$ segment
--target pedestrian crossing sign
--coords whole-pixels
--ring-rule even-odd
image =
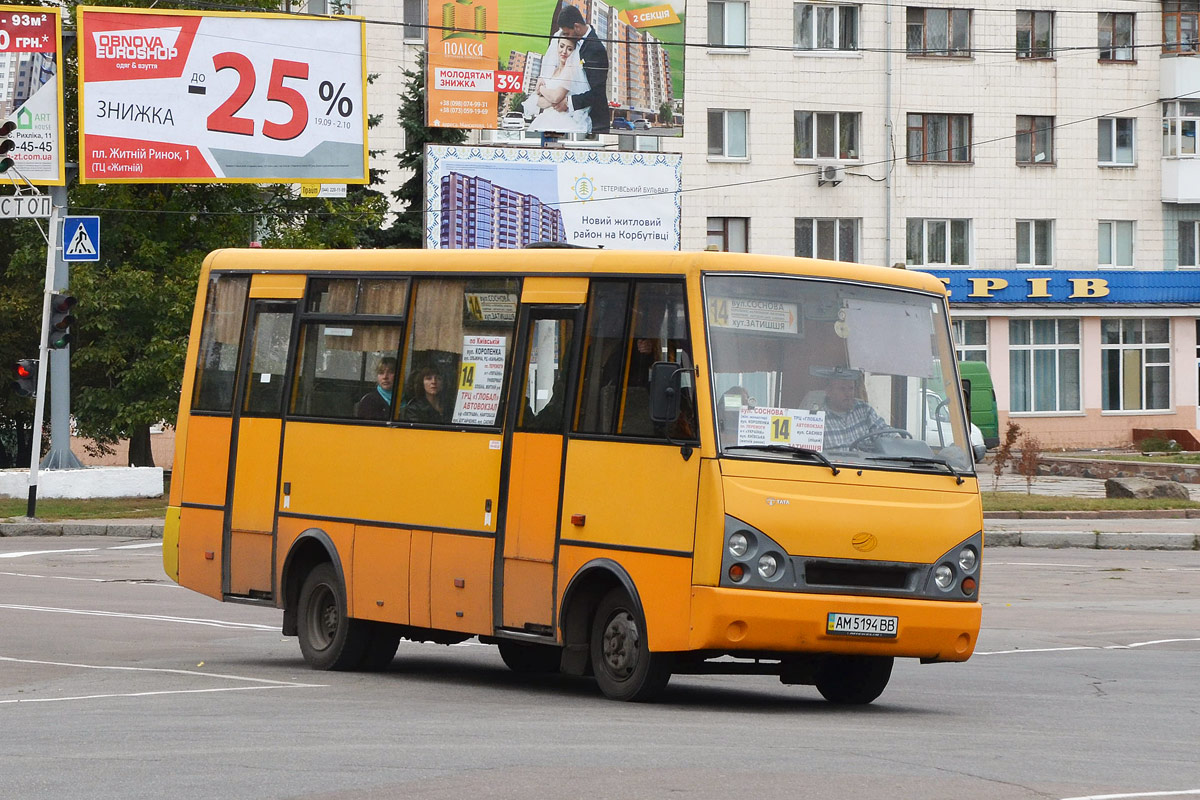
[[[64,261],[98,261],[100,245],[99,216],[68,216],[64,219],[62,252]]]

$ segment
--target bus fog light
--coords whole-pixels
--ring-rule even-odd
[[[961,588],[964,595],[969,596],[973,595],[977,587],[977,583],[974,577],[966,577],[961,584]]]
[[[745,555],[749,547],[749,543],[747,538],[743,533],[737,532],[729,536],[728,545],[730,553],[735,557],[739,558]]]
[[[958,555],[958,564],[961,570],[965,573],[971,573],[975,568],[978,562],[977,553],[973,547],[968,546],[961,549]]]
[[[729,569],[729,578],[734,582],[739,582],[743,580],[745,576],[745,567],[741,564],[733,564]]]
[[[952,568],[947,564],[941,564],[934,569],[934,580],[939,589],[944,590],[949,590],[953,584],[954,576]]]
[[[778,569],[778,562],[775,556],[771,554],[765,554],[758,559],[758,573],[765,579],[770,579],[775,575]]]

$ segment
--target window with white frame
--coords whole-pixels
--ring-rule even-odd
[[[747,142],[748,110],[709,109],[707,117],[708,125],[708,155],[727,158],[746,158],[748,154]]]
[[[743,48],[747,45],[747,11],[748,3],[741,0],[709,0],[708,5],[708,45]]]
[[[749,219],[740,217],[708,217],[707,222],[707,246],[716,248],[724,252],[748,252],[748,233]]]
[[[1162,8],[1163,16],[1163,52],[1193,54],[1200,52],[1200,0],[1163,0]]]
[[[403,0],[403,36],[405,40],[423,40],[425,36],[425,26],[427,22],[427,0]]]
[[[969,163],[972,157],[971,146],[972,116],[967,114],[938,114],[908,113],[907,118],[907,161],[912,162],[942,162]]]
[[[907,222],[906,263],[913,266],[970,266],[970,219],[935,219],[909,218]]]
[[[1197,157],[1197,130],[1200,125],[1200,100],[1171,100],[1163,103],[1163,157],[1172,157],[1193,158]]]
[[[1101,319],[1102,410],[1170,410],[1170,321],[1167,317],[1146,319]]]
[[[1098,118],[1098,163],[1103,166],[1132,166],[1135,162],[1135,118],[1117,118]]]
[[[795,256],[841,261],[857,261],[860,220],[856,218],[795,218]]]
[[[795,3],[793,7],[794,39],[793,47],[798,50],[837,50],[850,51],[858,49],[859,6],[810,3]]]
[[[972,361],[987,362],[987,319],[973,318],[957,318],[952,320],[952,329],[957,361]]]
[[[1054,117],[1046,116],[1018,115],[1016,119],[1016,163],[1028,165],[1050,165],[1054,163],[1053,135],[1054,131]]]
[[[1016,28],[1016,54],[1018,59],[1042,59],[1053,58],[1053,29],[1054,13],[1050,11],[1038,11],[1018,10]]]
[[[827,159],[852,160],[860,158],[859,145],[859,134],[861,114],[857,112],[830,112],[794,111],[794,159]]]
[[[1134,14],[1119,12],[1099,12],[1098,17],[1098,35],[1099,57],[1100,61],[1123,61],[1130,62],[1136,60],[1134,48]]]
[[[1133,267],[1134,248],[1134,222],[1130,220],[1111,220],[1098,222],[1098,264],[1102,267]]]
[[[906,13],[906,50],[909,55],[938,56],[971,56],[971,9],[921,8],[908,7]]]
[[[1078,319],[1010,319],[1009,329],[1010,412],[1057,412],[1081,410],[1081,366],[1080,323]]]
[[[1054,221],[1049,219],[1040,219],[1036,220],[1016,220],[1016,263],[1018,267],[1041,267],[1052,266],[1054,261],[1053,239]]]
[[[1200,221],[1189,220],[1178,222],[1178,267],[1200,267]]]

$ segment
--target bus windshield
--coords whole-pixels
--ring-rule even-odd
[[[782,459],[809,456],[814,462],[893,470],[928,471],[959,475],[974,471],[971,442],[956,375],[944,298],[916,291],[814,279],[737,275],[708,275],[704,281],[706,314],[719,442],[722,453],[743,458]]]

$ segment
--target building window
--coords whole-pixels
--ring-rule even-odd
[[[856,112],[827,112],[795,111],[794,116],[794,159],[827,159],[851,160],[859,158],[859,140],[860,114]]]
[[[744,48],[747,44],[747,3],[736,0],[713,1],[708,2],[708,45]]]
[[[1198,259],[1200,252],[1200,221],[1180,221],[1178,228],[1178,267],[1195,267],[1200,266]]]
[[[1029,165],[1038,164],[1051,165],[1054,161],[1053,144],[1054,118],[1045,116],[1018,115],[1016,126],[1016,163]]]
[[[1165,318],[1147,319],[1101,319],[1102,394],[1102,410],[1170,410],[1170,348],[1169,319]]]
[[[403,20],[404,24],[403,35],[405,40],[423,40],[425,36],[425,27],[427,23],[427,0],[403,0]]]
[[[707,246],[726,252],[748,252],[748,233],[749,219],[740,217],[709,217],[707,223]]]
[[[907,11],[906,46],[908,55],[941,56],[971,56],[971,11],[967,9],[921,8],[908,7]]]
[[[1098,164],[1106,166],[1132,166],[1135,162],[1135,149],[1134,140],[1135,118],[1102,118],[1098,121]]]
[[[1134,233],[1134,222],[1127,220],[1121,221],[1100,221],[1098,227],[1098,264],[1102,267],[1133,267]]]
[[[1098,14],[1098,32],[1099,60],[1104,61],[1134,61],[1134,13],[1102,12]]]
[[[717,110],[709,109],[708,114],[708,155],[729,158],[744,158],[748,157],[747,140],[748,110]]]
[[[1194,54],[1200,51],[1200,0],[1163,0],[1163,53],[1187,53]]]
[[[1018,10],[1016,29],[1016,54],[1018,59],[1040,59],[1053,58],[1052,40],[1054,14],[1049,11],[1030,11]]]
[[[859,7],[852,5],[828,5],[808,3],[795,3],[793,9],[794,33],[794,47],[799,50],[856,50],[858,46],[858,33]]]
[[[1081,410],[1080,375],[1081,354],[1079,319],[1036,319],[1030,320],[1012,319],[1009,325],[1010,411],[1015,412],[1057,412]]]
[[[908,145],[907,160],[911,162],[944,162],[965,163],[971,161],[971,139],[972,115],[923,114],[911,113],[907,115],[907,141]]]
[[[908,218],[907,225],[906,264],[916,266],[970,266],[970,219],[930,219]]]
[[[1053,265],[1053,220],[1042,219],[1038,220],[1016,220],[1016,262],[1018,267],[1041,267]]]
[[[833,219],[796,218],[795,223],[795,256],[841,261],[857,261],[860,220],[855,218]]]
[[[1193,158],[1197,156],[1196,139],[1197,129],[1200,124],[1200,100],[1174,100],[1163,103],[1163,134],[1164,138],[1163,153],[1164,157],[1182,157]]]
[[[952,320],[952,328],[957,360],[987,362],[987,319],[966,319],[960,318]]]

